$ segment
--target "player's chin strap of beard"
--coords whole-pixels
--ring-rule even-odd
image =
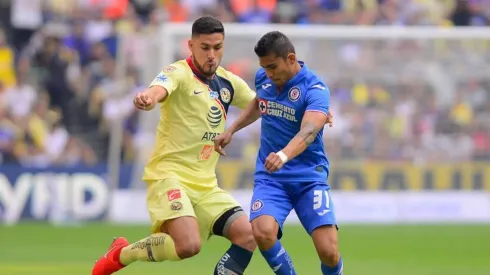
[[[279,151],[275,154],[278,155],[284,165],[288,160],[288,158],[284,152],[280,151]]]

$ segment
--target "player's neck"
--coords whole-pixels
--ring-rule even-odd
[[[208,80],[212,80],[214,78],[214,74],[210,76],[208,75],[203,74],[200,70],[199,72],[200,76],[205,79]]]
[[[194,59],[191,54],[186,60],[188,64],[194,73],[198,76],[203,80],[211,80],[213,79],[215,74],[214,74],[210,76],[205,74],[200,70],[199,66],[196,66],[196,63]]]
[[[297,63],[295,64],[291,73],[291,75],[289,79],[291,79],[295,77],[301,70],[302,68],[299,62],[295,62]]]
[[[203,73],[199,67],[195,66],[197,72],[201,77],[202,78],[206,79],[207,80],[212,80],[214,78],[215,74],[209,75]]]

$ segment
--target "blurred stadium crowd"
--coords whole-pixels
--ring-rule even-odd
[[[167,22],[189,22],[202,14],[212,14],[227,22],[365,25],[484,26],[490,23],[490,0],[484,0],[276,0],[33,0],[0,0],[0,164],[17,163],[27,166],[94,164],[107,161],[110,126],[115,119],[124,118],[123,161],[131,161],[141,146],[148,145],[138,123],[138,114],[132,109],[132,96],[148,84],[142,81],[141,71],[145,65],[145,38],[155,33],[158,25]],[[490,41],[472,44],[449,42],[440,44],[417,41],[404,41],[395,44],[382,41],[334,43],[330,40],[314,44],[319,49],[336,49],[324,52],[322,59],[305,59],[326,78],[331,89],[335,127],[326,130],[327,152],[333,157],[347,159],[407,160],[422,163],[426,161],[445,161],[490,160]],[[255,126],[237,136],[244,142],[235,142],[231,155],[238,158],[255,157],[259,129]],[[131,37],[126,53],[130,65],[118,72],[117,57],[121,34]],[[255,66],[229,62],[223,63],[252,84]],[[454,91],[446,95],[444,79],[453,82]],[[430,65],[434,75],[433,80],[420,78],[428,73]],[[229,116],[231,121],[238,113],[235,109]],[[444,75],[436,74],[442,66]]]

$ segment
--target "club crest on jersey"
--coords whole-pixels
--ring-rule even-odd
[[[214,99],[212,100],[219,98],[219,96],[218,92],[214,91],[210,91],[209,93],[210,99]]]
[[[164,74],[165,73],[170,73],[176,70],[177,68],[174,66],[171,65],[166,67],[163,69]]]
[[[252,203],[251,211],[254,212],[256,212],[263,208],[263,204],[264,205],[262,201],[258,199],[256,200]]]
[[[231,100],[231,95],[230,91],[226,88],[222,88],[220,91],[221,100],[225,103],[229,103]]]
[[[301,93],[300,89],[296,87],[294,87],[290,89],[288,93],[289,100],[293,102],[297,101],[300,97]]]

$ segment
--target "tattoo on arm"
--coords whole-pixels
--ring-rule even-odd
[[[317,128],[314,123],[309,122],[305,122],[300,131],[296,136],[302,138],[306,145],[309,146],[315,139],[320,130],[320,129]]]

